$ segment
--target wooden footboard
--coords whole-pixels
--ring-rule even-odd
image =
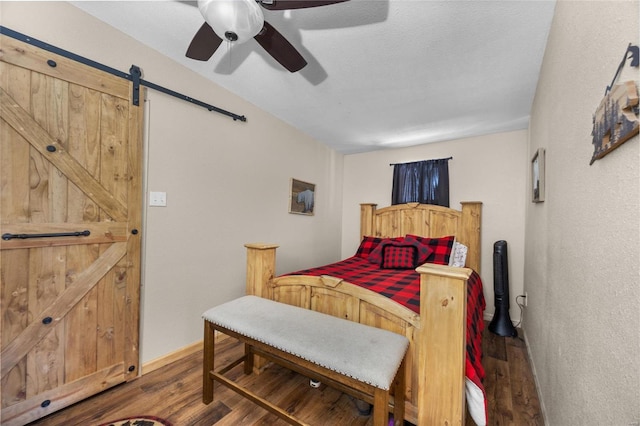
[[[277,246],[268,244],[247,244],[247,293],[309,309],[384,329],[406,336],[410,343],[406,361],[406,419],[417,425],[432,425],[441,424],[458,425],[463,423],[465,413],[464,382],[466,307],[466,281],[472,273],[471,269],[427,264],[418,268],[421,278],[421,311],[420,315],[379,294],[336,278],[327,276],[319,277],[296,275],[274,278],[273,273],[275,269],[275,253]],[[256,369],[261,367],[257,362]]]

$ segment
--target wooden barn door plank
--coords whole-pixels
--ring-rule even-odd
[[[96,394],[122,382],[122,371],[125,366],[121,363],[85,376],[68,384],[63,394],[57,389],[53,389],[42,392],[37,398],[28,399],[4,409],[2,415],[3,421],[2,425],[23,425],[38,419],[51,412],[56,411],[72,404],[78,401],[78,396],[82,399]],[[45,409],[41,406],[44,401],[49,401]]]
[[[50,302],[40,313],[22,332],[19,339],[15,339],[4,348],[0,354],[2,362],[1,375],[3,376],[43,338],[51,332],[51,328],[57,324],[93,287],[99,279],[112,270],[117,261],[125,255],[126,249],[126,243],[118,243],[112,245],[94,262],[75,279],[73,286],[68,287],[59,294],[47,301]],[[39,262],[36,266],[42,269],[50,269]]]
[[[105,188],[67,153],[64,147],[43,128],[1,88],[0,90],[0,114],[7,123],[22,136],[41,154],[57,167],[60,171],[104,209],[111,216],[118,221],[126,218],[126,207],[117,201],[113,195]]]
[[[105,92],[129,100],[131,93],[131,85],[129,81],[87,66],[79,66],[77,62],[67,58],[22,42],[7,36],[2,36],[2,61],[20,68],[33,71],[59,79],[77,84],[101,92]],[[56,67],[49,66],[48,60],[55,60]]]

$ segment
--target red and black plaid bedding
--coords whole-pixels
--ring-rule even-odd
[[[420,288],[420,275],[412,269],[384,269],[358,256],[353,256],[340,262],[295,272],[286,275],[309,275],[316,276],[327,275],[342,279],[350,283],[363,287],[387,297],[419,314]],[[482,333],[484,328],[483,313],[486,305],[480,276],[474,271],[468,280],[467,293],[467,312],[466,377],[481,388],[481,382],[485,375],[482,363]]]
[[[391,299],[419,314],[419,294],[420,286],[419,275],[412,269],[385,269],[362,258],[354,256],[339,262],[296,272],[288,275],[310,275],[314,276],[329,275],[368,289]]]

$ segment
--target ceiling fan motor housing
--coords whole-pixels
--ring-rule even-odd
[[[198,0],[198,7],[205,21],[193,38],[186,53],[189,58],[202,61],[208,61],[222,42],[226,40],[231,44],[242,43],[252,38],[274,59],[281,65],[291,72],[297,72],[307,65],[306,60],[286,38],[264,19],[262,8],[269,10],[282,10],[311,8],[345,2],[350,0]]]
[[[251,39],[260,32],[264,25],[264,18],[261,6],[254,0],[198,0],[198,7],[205,20],[212,28],[217,35],[222,39],[237,43],[243,43]]]

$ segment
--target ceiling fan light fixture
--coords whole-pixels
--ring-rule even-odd
[[[243,43],[251,39],[261,31],[264,25],[264,17],[260,5],[254,0],[198,0],[198,7],[205,20],[220,38],[235,43]]]

